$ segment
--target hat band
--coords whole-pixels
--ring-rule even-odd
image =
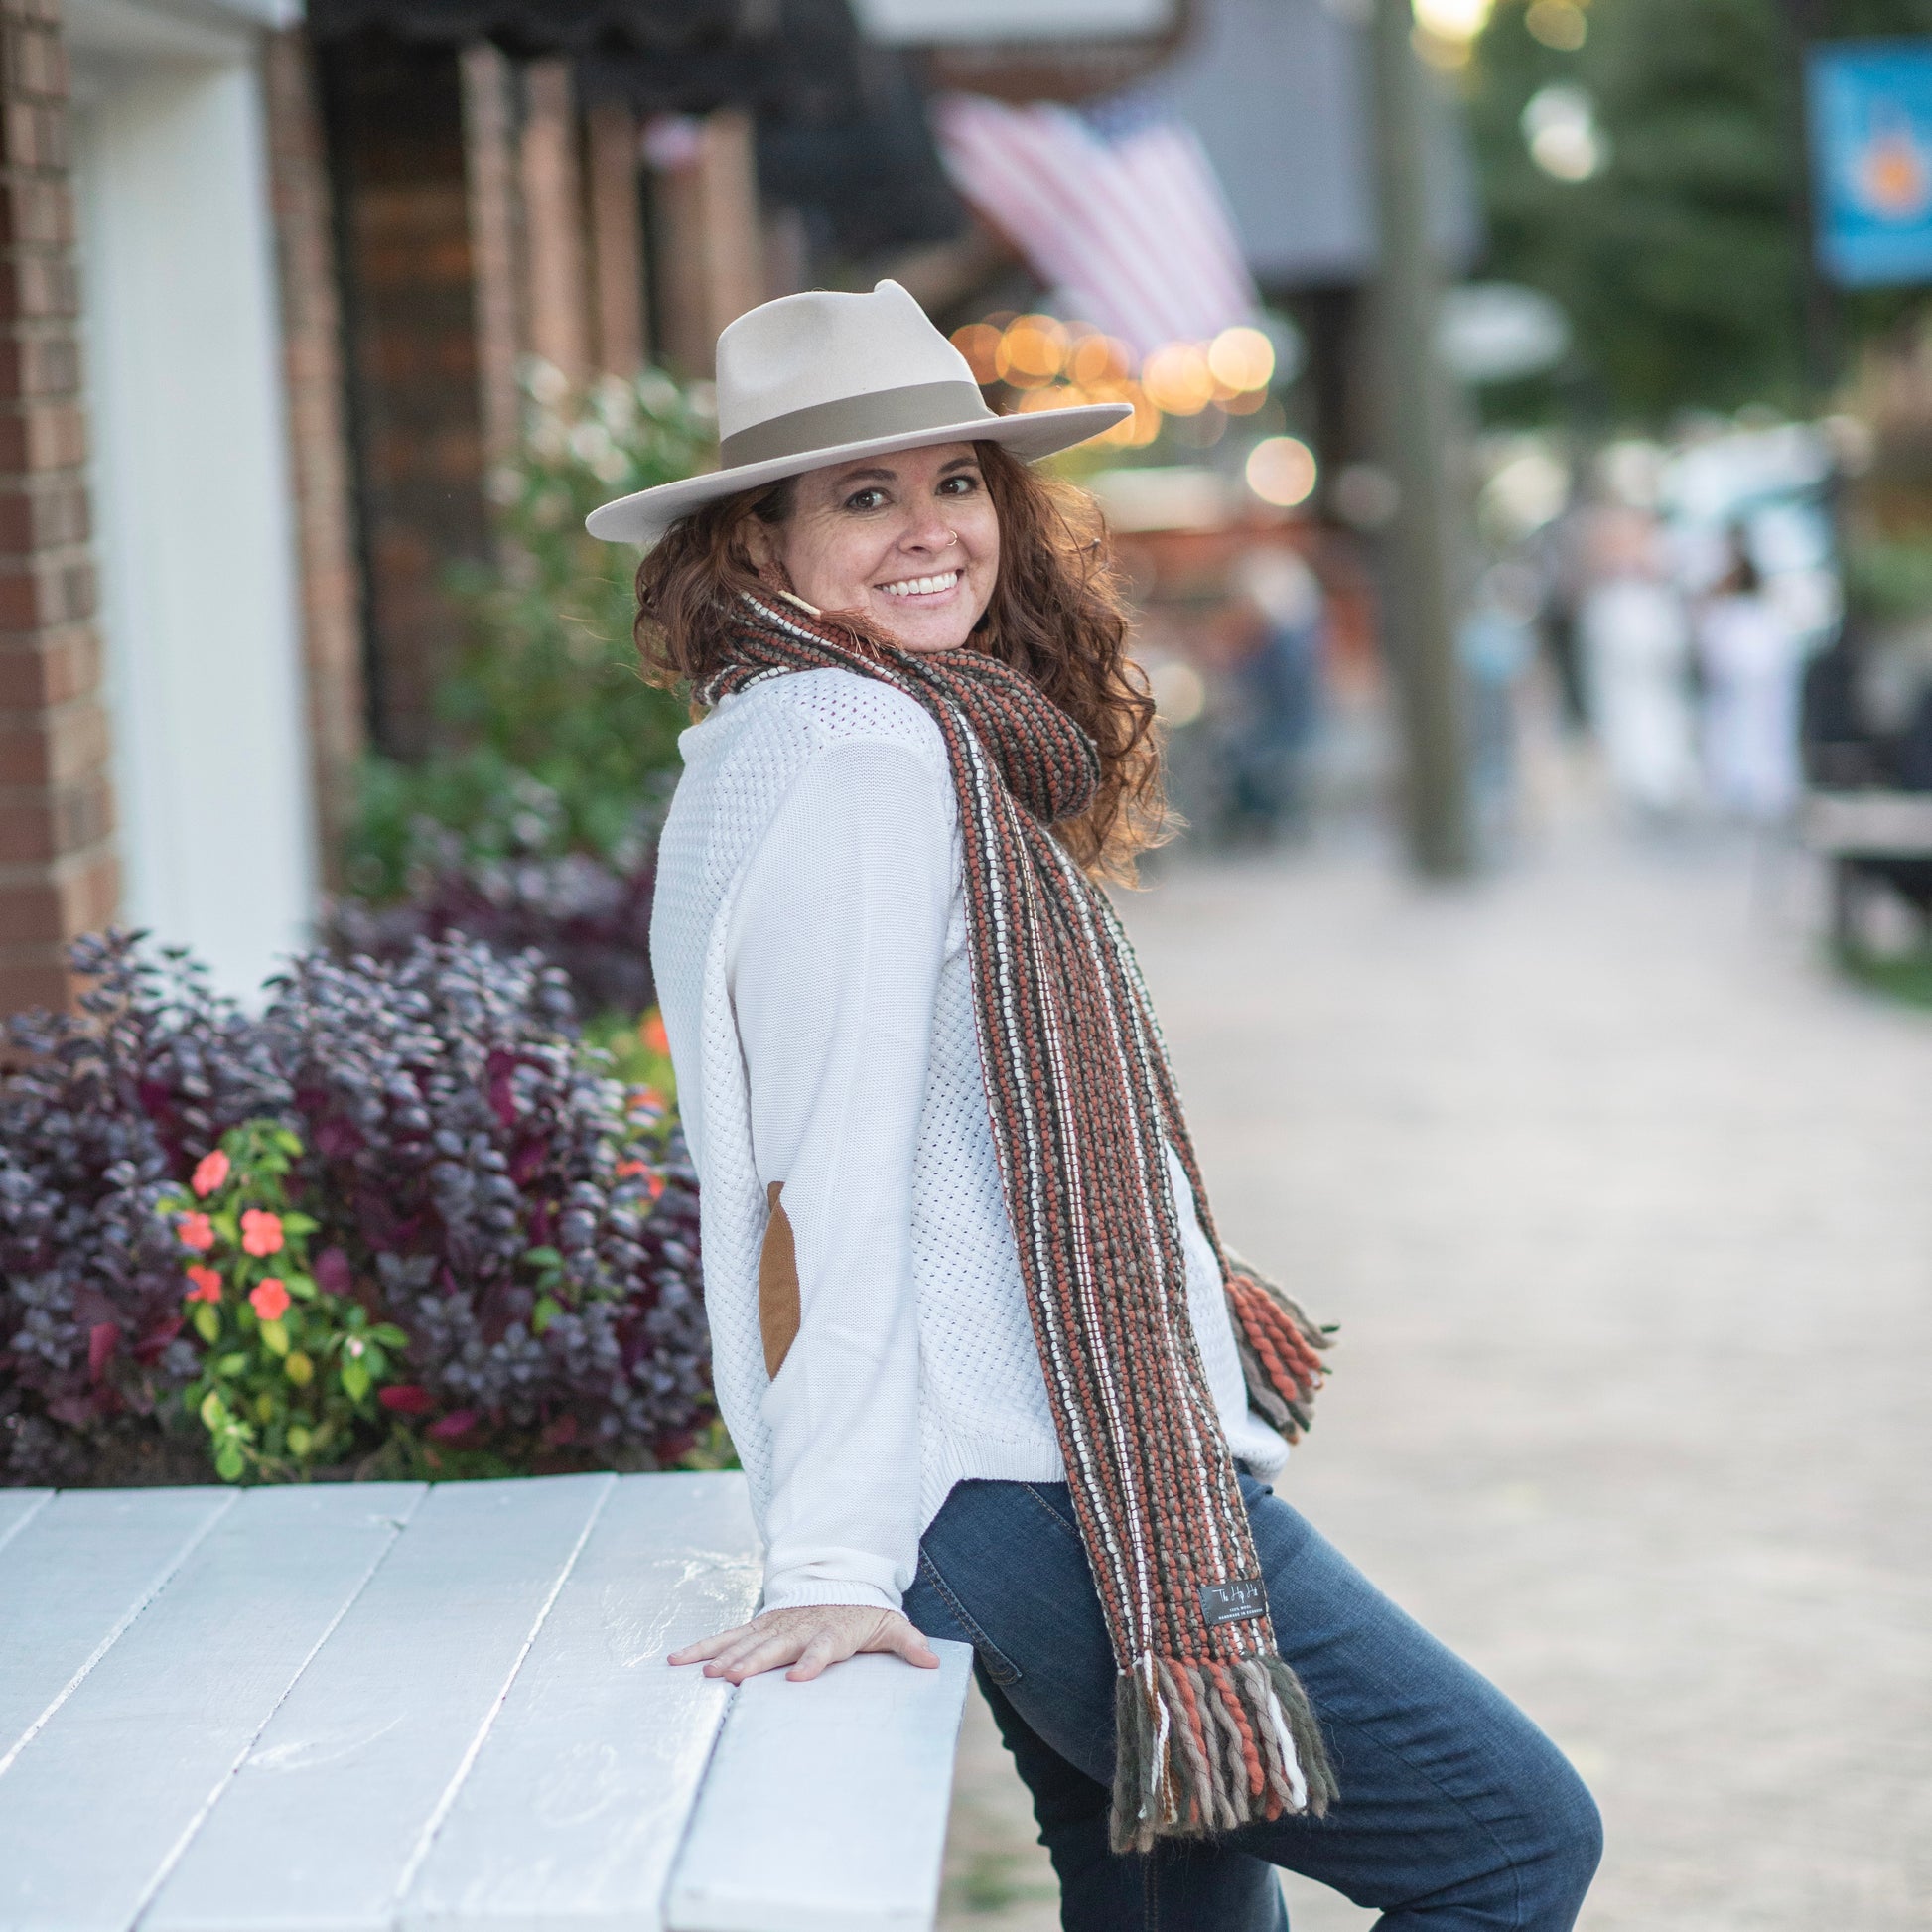
[[[722,439],[720,452],[722,467],[734,468],[839,448],[844,445],[997,418],[987,407],[977,385],[970,381],[944,380],[865,393],[794,410],[750,426]]]

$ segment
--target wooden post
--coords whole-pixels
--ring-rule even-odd
[[[1411,0],[1375,0],[1369,29],[1379,211],[1379,265],[1376,292],[1376,382],[1388,465],[1399,489],[1399,505],[1388,535],[1387,627],[1400,700],[1406,750],[1405,800],[1412,858],[1424,874],[1450,878],[1469,872],[1475,859],[1468,796],[1464,684],[1457,650],[1459,518],[1448,473],[1454,436],[1453,413],[1437,345],[1438,272],[1430,226],[1425,115]]]
[[[662,294],[666,357],[687,374],[710,374],[717,335],[727,323],[764,299],[765,292],[751,116],[742,109],[724,109],[697,123],[661,124],[652,143],[654,204],[662,244],[655,268]]]
[[[263,46],[265,98],[301,583],[308,726],[322,875],[327,886],[340,889],[343,839],[354,809],[356,768],[367,739],[361,615],[362,591],[353,527],[352,486],[345,418],[341,305],[332,243],[333,209],[307,35],[299,28],[266,35]]]
[[[59,11],[40,0],[0,0],[0,1012],[69,1001],[66,943],[111,922],[120,897],[90,532],[70,164],[68,69]]]
[[[628,377],[641,370],[647,359],[639,179],[640,159],[636,121],[629,108],[610,103],[593,108],[587,117],[588,182],[597,365],[603,372]]]
[[[517,263],[515,171],[512,142],[511,71],[507,59],[493,46],[483,42],[468,48],[460,56],[465,155],[482,433],[486,461],[494,463],[513,455],[519,440],[519,396],[516,371],[523,341]]]
[[[575,388],[587,382],[592,371],[585,255],[584,222],[572,81],[568,59],[556,57],[530,62],[524,69],[525,114],[520,147],[529,345],[532,352],[557,367]]]

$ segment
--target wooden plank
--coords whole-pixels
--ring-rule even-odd
[[[19,1521],[0,1558],[0,1772],[8,1765],[156,1595],[205,1534],[236,1503],[237,1491],[209,1488],[69,1491]]]
[[[397,1906],[616,1480],[596,1475],[440,1485],[275,1715],[143,1918],[142,1932],[380,1932],[394,1923]]]
[[[635,1475],[619,1483],[547,1620],[402,1909],[404,1927],[444,1928],[460,1922],[498,1932],[545,1932],[562,1925],[659,1932],[664,1887],[730,1698],[727,1684],[666,1665],[666,1654],[701,1635],[742,1622],[755,1610],[760,1587],[759,1549],[743,1477],[735,1473]]]
[[[45,1489],[0,1489],[0,1549],[4,1549],[6,1545],[51,1499],[55,1492]]]
[[[971,1666],[970,1646],[938,1640],[942,1669],[922,1672],[893,1657],[858,1657],[803,1685],[771,1673],[748,1681],[734,1701],[673,1877],[665,1917],[672,1932],[929,1932],[935,1912],[956,1736]]]
[[[333,1485],[251,1491],[224,1512],[157,1594],[0,1777],[0,1932],[125,1932],[182,1845],[190,1839],[258,1731],[389,1547],[422,1493],[420,1485]]]
[[[1801,826],[1806,843],[1822,853],[1871,857],[1932,857],[1932,794],[1884,791],[1811,792],[1804,801]]]

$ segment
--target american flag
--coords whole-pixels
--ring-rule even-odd
[[[976,95],[949,94],[932,103],[934,129],[945,166],[960,194],[1017,247],[1033,268],[1081,319],[1126,342],[1143,358],[1167,342],[1208,340],[1227,327],[1253,321],[1260,305],[1213,168],[1191,128],[1146,99],[1128,100],[1092,117],[1055,103],[1016,106]]]

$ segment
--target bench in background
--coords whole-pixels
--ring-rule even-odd
[[[1859,898],[1862,888],[1875,881],[1913,901],[1923,916],[1932,915],[1932,793],[1876,790],[1814,791],[1806,795],[1801,816],[1801,834],[1806,845],[1832,863],[1832,937],[1842,951],[1856,945],[1859,938]]]
[[[252,1490],[0,1491],[0,1932],[916,1932],[933,1924],[954,1749],[971,1652],[942,1642],[939,1673],[862,1657],[805,1686],[767,1675],[739,1690],[663,1662],[669,1650],[752,1613],[760,1572],[742,1476],[706,1473],[445,1484],[332,1484]]]

